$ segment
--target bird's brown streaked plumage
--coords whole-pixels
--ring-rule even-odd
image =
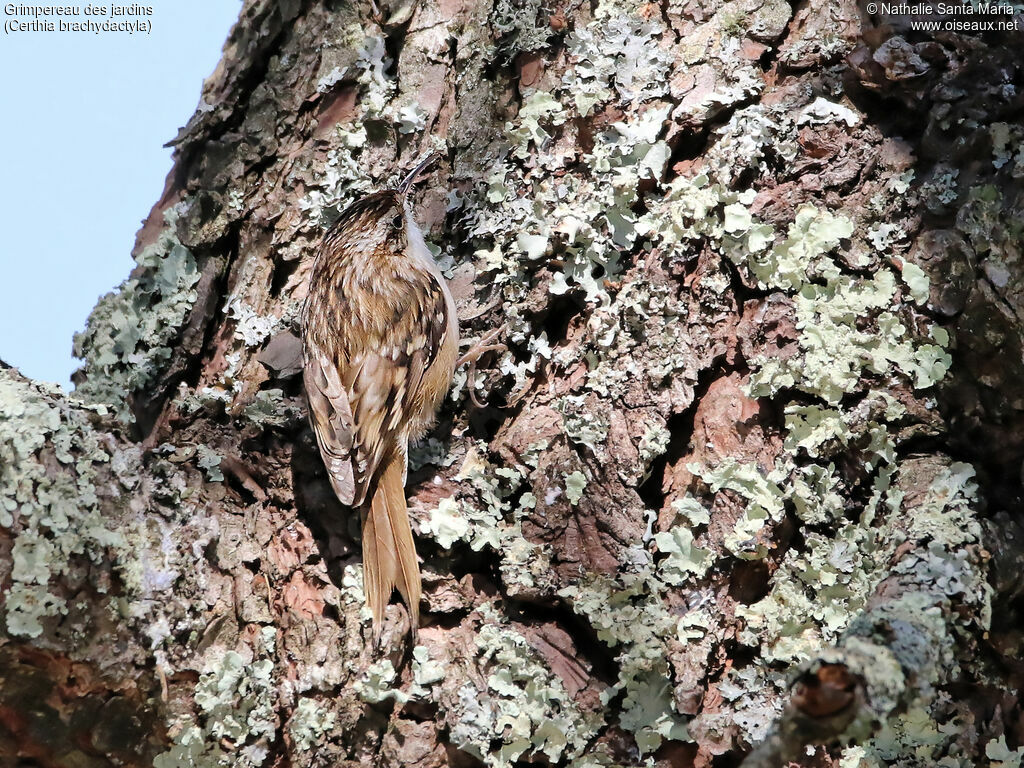
[[[377,635],[392,589],[397,588],[409,606],[414,632],[419,623],[420,575],[404,494],[408,443],[425,433],[450,385],[459,343],[454,301],[413,220],[406,192],[423,163],[398,188],[368,195],[349,206],[325,235],[310,275],[309,291],[302,313],[304,374],[311,423],[335,493],[343,504],[360,507],[363,533],[364,587]]]

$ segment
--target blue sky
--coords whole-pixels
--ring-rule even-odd
[[[188,120],[198,103],[203,80],[214,71],[228,33],[241,8],[241,0],[150,0],[152,34],[56,32],[23,32],[0,35],[0,359],[21,369],[24,375],[69,386],[69,374],[78,366],[71,354],[72,335],[82,327],[97,298],[125,279],[133,266],[130,253],[138,227],[160,195],[171,164],[170,150],[163,147]]]

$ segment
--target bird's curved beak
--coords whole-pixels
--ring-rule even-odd
[[[431,164],[440,158],[440,154],[436,151],[432,151],[419,161],[413,169],[398,186],[397,190],[399,194],[403,199],[407,196],[412,186],[422,172]]]

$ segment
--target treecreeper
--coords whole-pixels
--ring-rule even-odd
[[[454,301],[414,219],[409,195],[412,184],[434,157],[428,156],[395,188],[368,194],[351,204],[325,234],[310,272],[308,293],[302,312],[304,384],[308,400],[310,422],[334,491],[341,503],[361,510],[364,591],[372,615],[374,638],[379,640],[386,605],[396,587],[409,608],[413,635],[418,627],[421,579],[405,497],[408,445],[425,434],[451,384],[460,339]]]

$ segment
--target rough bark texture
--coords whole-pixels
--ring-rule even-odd
[[[1024,432],[1021,233],[1024,163],[1021,37],[912,33],[907,19],[871,17],[846,0],[827,6],[754,0],[702,3],[611,0],[548,6],[536,0],[425,0],[372,8],[336,3],[248,1],[196,114],[175,140],[177,163],[136,244],[137,270],[100,302],[75,348],[85,362],[71,396],[0,369],[0,756],[14,766],[282,766],[733,765],[878,766],[1019,765],[1023,535],[1019,522]],[[357,518],[334,499],[305,421],[294,330],[311,254],[325,225],[359,192],[383,186],[429,148],[445,158],[417,194],[417,214],[454,286],[466,338],[503,326],[507,349],[460,373],[433,435],[414,453],[407,490],[425,576],[424,625],[413,649],[403,606],[390,606],[381,650],[373,649],[361,587]]]

